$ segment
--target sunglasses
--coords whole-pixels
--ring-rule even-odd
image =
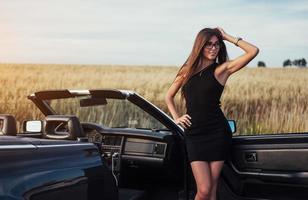
[[[213,43],[209,42],[206,42],[205,45],[206,50],[207,49],[211,49],[215,46],[216,49],[220,48],[220,43],[218,42]]]

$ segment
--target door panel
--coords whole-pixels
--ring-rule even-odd
[[[270,135],[248,136],[233,136],[233,142],[231,156],[225,163],[222,173],[222,178],[219,189],[222,195],[227,193],[235,195],[239,199],[245,199],[249,198],[260,199],[266,199],[293,200],[308,199],[308,134],[289,134],[287,135]]]

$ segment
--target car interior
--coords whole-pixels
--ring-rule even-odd
[[[24,121],[21,126],[19,133],[17,133],[16,122],[14,117],[10,115],[0,115],[0,119],[3,124],[1,131],[5,135],[15,135],[18,137],[31,137],[37,140],[66,140],[80,142],[91,142],[98,146],[101,153],[102,161],[108,166],[116,180],[119,191],[119,199],[178,199],[179,195],[183,189],[184,178],[183,174],[184,170],[184,159],[180,152],[181,148],[171,132],[165,131],[142,130],[125,128],[109,128],[93,123],[80,123],[79,119],[75,116],[53,115],[46,116],[44,120],[34,120]]]

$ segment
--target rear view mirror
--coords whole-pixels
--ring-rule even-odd
[[[106,98],[90,98],[86,99],[81,99],[80,102],[80,107],[96,106],[99,105],[106,105],[107,103],[107,102]]]
[[[24,121],[23,124],[23,132],[26,133],[41,133],[42,131],[43,124],[42,121],[38,120],[31,120],[27,121]]]
[[[237,132],[236,131],[236,124],[235,120],[228,120],[229,125],[232,132],[233,133]]]

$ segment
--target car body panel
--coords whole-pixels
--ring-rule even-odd
[[[41,199],[47,194],[46,191],[59,191],[63,188],[71,187],[71,191],[77,184],[79,191],[80,187],[87,191],[90,183],[97,178],[103,179],[104,177],[95,175],[98,168],[104,168],[99,152],[96,146],[90,143],[80,143],[73,141],[54,141],[42,139],[25,138],[2,136],[0,142],[0,159],[2,164],[0,166],[0,183],[1,199],[23,199],[22,197],[29,199],[44,190],[45,194],[40,196]],[[108,178],[108,184],[115,184],[114,179]],[[100,180],[103,191],[104,186],[102,183],[106,180]],[[115,190],[113,196],[117,195]],[[87,192],[82,194],[87,196]]]

